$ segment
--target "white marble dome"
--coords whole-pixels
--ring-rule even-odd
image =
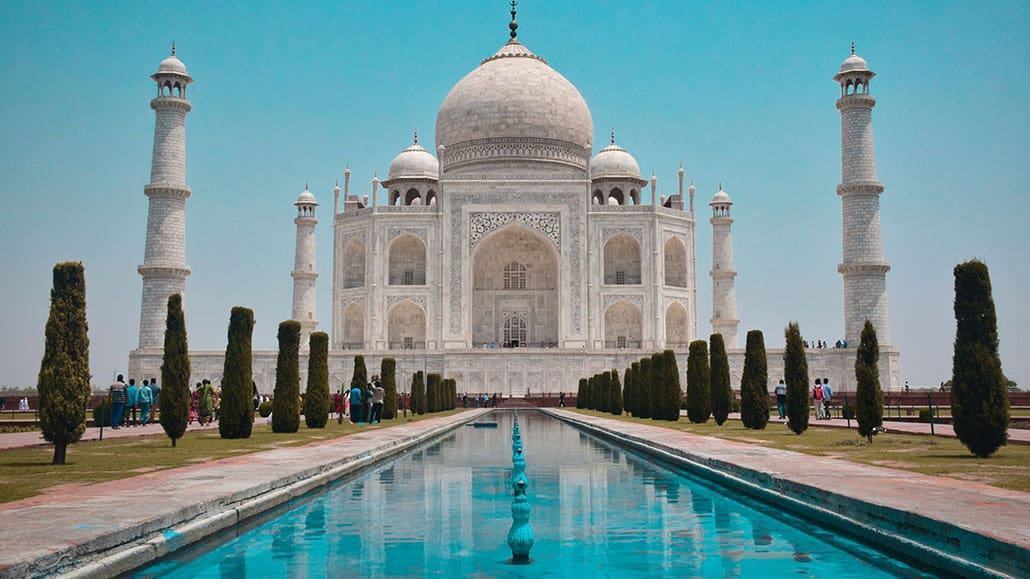
[[[616,144],[613,137],[611,143],[603,149],[591,160],[589,169],[590,179],[611,178],[619,178],[640,180],[641,176],[638,164],[634,157],[624,149]]]
[[[432,179],[436,181],[439,177],[439,167],[437,159],[419,144],[416,136],[414,143],[402,151],[394,158],[390,165],[388,173],[388,180],[411,178]]]
[[[306,186],[304,191],[301,192],[296,201],[294,205],[318,205],[317,201],[314,195],[310,192]]]
[[[592,117],[586,102],[573,84],[519,42],[512,40],[459,81],[449,92],[439,110],[436,123],[436,145],[446,147],[443,156],[444,166],[464,160],[495,161],[499,158],[533,159],[571,164],[585,170],[593,135]]]
[[[183,62],[177,58],[174,54],[172,54],[160,62],[158,70],[158,74],[174,74],[188,76],[186,68]]]
[[[839,73],[860,72],[865,72],[870,70],[866,61],[861,57],[853,53],[843,61],[839,69]]]
[[[720,187],[719,191],[715,193],[709,205],[726,204],[732,204],[730,196]]]

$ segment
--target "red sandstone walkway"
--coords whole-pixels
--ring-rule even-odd
[[[50,444],[43,439],[40,431],[30,431],[28,432],[6,433],[0,434],[0,451],[18,448],[37,446]],[[124,438],[149,435],[164,434],[163,428],[157,422],[145,426],[135,427],[123,427],[117,430],[113,430],[109,427],[104,428],[104,439]],[[99,439],[100,428],[96,427],[88,427],[80,440],[86,441]],[[218,427],[217,422],[203,427],[196,423],[188,426],[188,431],[204,430]]]
[[[826,509],[868,522],[887,521],[904,529],[901,533],[921,541],[916,533],[923,532],[928,537],[948,531],[933,528],[943,523],[1014,546],[1017,551],[1017,567],[1030,573],[1030,493],[1002,489],[979,483],[866,465],[693,434],[678,430],[633,422],[612,420],[563,410],[547,409],[551,413],[622,435],[628,440],[665,450],[699,464],[711,467],[756,484],[811,501]],[[992,547],[967,535],[963,539],[949,535],[950,551],[966,556],[982,550],[984,559],[1000,556]],[[930,524],[920,522],[925,516]]]
[[[185,538],[165,530],[213,513],[226,513],[217,523],[223,528],[258,512],[249,500],[256,498],[281,503],[297,495],[298,489],[281,493],[277,490],[297,482],[313,480],[330,469],[359,464],[391,448],[433,435],[485,414],[488,410],[469,410],[463,412],[390,427],[365,431],[323,442],[244,455],[112,481],[83,486],[67,485],[52,488],[42,495],[0,505],[0,519],[5,522],[0,528],[0,577],[49,575],[72,562],[79,566],[88,561],[91,554],[142,540],[164,531],[165,541],[152,549],[166,548],[173,540],[181,545]],[[100,575],[116,575],[128,569],[102,568]],[[329,481],[322,481],[303,488],[303,492]]]
[[[922,435],[931,435],[930,423],[891,421],[884,421],[884,425],[888,432],[897,432]],[[1030,444],[1030,430],[1010,428],[1008,432],[1009,442],[1015,444]],[[824,426],[838,428],[849,428],[848,420],[835,418],[827,420],[817,420],[811,416],[809,426]],[[954,428],[948,424],[934,424],[934,434],[938,436],[955,437]],[[731,419],[740,420],[739,412],[730,415]],[[784,423],[786,421],[773,417],[770,422]],[[857,422],[853,420],[850,423],[850,428],[857,428]]]

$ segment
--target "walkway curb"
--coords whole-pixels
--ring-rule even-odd
[[[951,574],[979,577],[1030,577],[1030,551],[1020,546],[970,531],[945,521],[929,518],[917,513],[875,504],[862,499],[829,491],[782,477],[774,472],[764,472],[666,445],[590,422],[568,411],[559,412],[549,409],[541,409],[546,413],[599,437],[677,465],[725,486],[741,491],[753,497],[868,541]],[[836,510],[824,508],[827,504],[832,505]],[[645,425],[657,429],[661,425]]]
[[[348,475],[452,431],[488,413],[487,410],[458,416],[457,420],[385,444],[370,451],[315,465],[308,469],[197,504],[184,505],[172,514],[138,523],[94,538],[87,542],[28,561],[18,561],[0,570],[0,578],[58,576],[78,579],[110,577],[128,572],[222,530],[233,526]],[[314,444],[319,445],[331,444],[349,438],[343,437]]]

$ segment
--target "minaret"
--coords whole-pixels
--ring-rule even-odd
[[[833,78],[841,86],[841,96],[835,103],[841,114],[841,183],[836,190],[842,201],[842,236],[843,240],[842,261],[837,270],[843,275],[845,340],[857,347],[865,320],[870,320],[876,330],[879,344],[890,344],[890,337],[886,290],[886,273],[891,269],[884,259],[879,203],[879,196],[884,188],[877,178],[871,112],[877,101],[869,92],[869,82],[875,75],[869,68],[865,60],[855,54],[854,43],[851,45],[851,54],[842,64],[839,71]]]
[[[713,211],[713,216],[710,221],[713,235],[713,257],[711,275],[713,282],[713,310],[711,322],[714,333],[722,335],[727,348],[734,348],[738,345],[736,339],[739,320],[737,314],[735,291],[735,280],[736,272],[734,268],[733,257],[731,227],[733,221],[730,211],[732,204],[730,197],[723,191],[720,183],[719,191],[714,195],[710,204]]]
[[[176,56],[174,43],[170,55],[160,63],[158,71],[151,76],[157,86],[157,97],[151,100],[150,105],[156,115],[150,183],[143,189],[149,200],[144,263],[137,268],[142,280],[139,350],[163,349],[168,297],[173,294],[184,294],[186,279],[190,272],[185,259],[185,203],[191,192],[186,183],[185,116],[192,108],[186,97],[187,87],[192,81],[184,65]]]
[[[315,228],[317,224],[316,211],[318,204],[315,197],[308,189],[307,185],[294,204],[297,208],[296,229],[295,266],[291,274],[294,281],[292,312],[291,318],[301,324],[300,349],[303,353],[308,350],[310,334],[317,328],[316,309],[316,283],[318,275],[315,269]]]

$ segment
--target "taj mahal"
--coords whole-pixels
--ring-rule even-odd
[[[594,118],[576,86],[519,40],[513,20],[508,41],[456,83],[443,100],[435,121],[435,143],[424,142],[417,133],[390,163],[385,179],[372,178],[370,195],[352,192],[350,169],[321,203],[306,186],[290,208],[296,239],[291,319],[301,322],[303,346],[313,330],[330,333],[330,385],[334,391],[350,379],[355,355],[361,354],[373,374],[384,357],[396,358],[399,388],[406,389],[415,371],[437,372],[456,379],[459,390],[516,396],[574,390],[579,378],[630,363],[657,350],[674,349],[684,374],[688,342],[709,337],[698,332],[696,235],[712,235],[713,265],[702,286],[712,292],[711,329],[723,335],[729,349],[733,385],[738,387],[743,360],[741,320],[737,309],[732,234],[734,203],[722,188],[702,200],[681,166],[673,195],[659,195],[656,176],[642,176],[638,163],[611,131],[603,143],[594,143]],[[842,204],[842,226],[843,336],[853,347],[808,350],[809,375],[830,378],[838,391],[854,391],[854,352],[864,320],[871,320],[879,335],[881,383],[885,389],[900,389],[900,351],[891,343],[879,201],[883,187],[877,176],[872,127],[871,69],[853,48],[832,79],[839,85],[836,104],[841,116],[841,182],[835,187]],[[174,49],[152,75],[158,95],[149,102],[156,115],[150,183],[144,188],[149,208],[143,265],[138,348],[129,353],[130,376],[160,375],[167,297],[182,292],[188,307],[185,211],[191,192],[186,179],[186,122],[192,79]],[[262,393],[271,393],[275,379],[276,351],[253,351],[254,380]],[[224,351],[191,351],[193,376],[220,381]],[[332,272],[316,272],[315,232],[320,222],[332,228]],[[770,389],[782,375],[782,350],[768,350]],[[316,294],[331,291],[332,312],[316,312]],[[780,328],[767,329],[767,341],[777,342]],[[287,318],[284,298],[283,312],[263,317]],[[784,326],[793,313],[783,312]]]

